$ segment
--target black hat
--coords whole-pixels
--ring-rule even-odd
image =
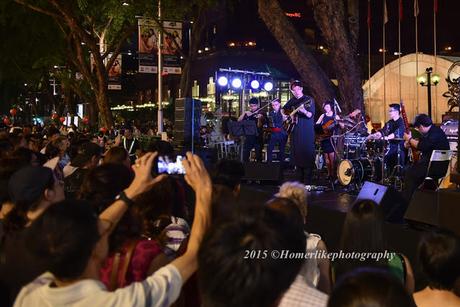
[[[94,143],[90,142],[86,142],[86,143],[81,144],[79,148],[78,149],[77,154],[71,161],[71,166],[76,167],[82,167],[87,163],[90,161],[93,156],[100,156],[102,153],[101,147],[98,145]]]
[[[430,117],[428,115],[424,114],[420,114],[416,116],[414,120],[414,124],[412,125],[417,128],[421,126],[428,127],[432,125],[432,121]]]
[[[303,87],[301,81],[297,80],[293,80],[292,82],[291,80],[290,86],[291,91],[293,87],[296,86]]]
[[[53,177],[52,169],[41,166],[26,166],[15,172],[8,181],[8,190],[13,203],[22,202],[34,202],[38,200],[48,186]]]

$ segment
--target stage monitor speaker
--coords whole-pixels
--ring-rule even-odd
[[[390,187],[383,185],[378,184],[373,182],[365,181],[355,201],[362,200],[371,200],[378,204],[381,208],[384,214],[385,220],[390,222],[399,223],[403,223],[403,217],[406,207],[405,201],[400,193],[394,189]]]
[[[275,182],[280,183],[283,179],[283,173],[281,163],[273,162],[269,163],[255,162],[245,162],[244,165],[245,174],[243,180],[259,182]]]
[[[460,236],[460,223],[458,222],[460,215],[460,191],[441,189],[437,191],[425,191],[417,190],[414,194],[404,217],[409,223],[413,223],[418,225],[433,226],[438,228],[442,228],[450,230]]]

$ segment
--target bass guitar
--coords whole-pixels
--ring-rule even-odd
[[[289,135],[293,130],[294,128],[297,123],[297,119],[296,114],[303,106],[310,107],[312,102],[312,98],[311,97],[307,97],[305,102],[302,103],[296,108],[291,112],[289,114],[286,120],[284,120],[283,125],[283,126],[285,130]]]

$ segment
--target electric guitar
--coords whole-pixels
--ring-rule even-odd
[[[305,102],[302,103],[296,108],[291,112],[289,114],[286,120],[284,120],[283,125],[283,126],[285,130],[289,135],[293,130],[294,128],[297,123],[297,117],[295,117],[296,114],[303,106],[310,107],[312,102],[312,98],[311,97],[307,97]]]

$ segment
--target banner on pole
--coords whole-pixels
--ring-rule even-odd
[[[157,55],[158,49],[157,34],[157,27],[155,21],[151,19],[144,18],[140,18],[138,21],[138,45],[139,73],[157,73],[158,69]]]
[[[111,90],[121,90],[122,88],[121,83],[122,63],[122,55],[120,54],[119,53],[113,64],[108,71],[108,89]]]
[[[162,50],[163,58],[163,72],[170,74],[181,74],[181,68],[180,51],[182,48],[182,23],[180,22],[164,21],[163,24],[164,31],[163,38]]]

